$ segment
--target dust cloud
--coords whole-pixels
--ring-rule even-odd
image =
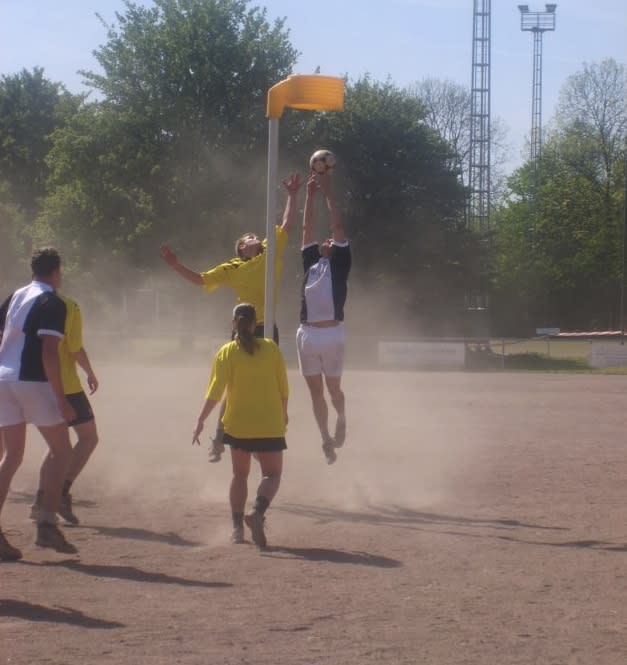
[[[76,500],[106,502],[107,497],[123,497],[139,520],[155,519],[152,506],[170,494],[178,501],[210,511],[214,504],[226,509],[230,471],[228,452],[218,466],[207,463],[207,447],[215,426],[216,413],[208,420],[201,449],[191,447],[191,432],[203,399],[213,352],[229,338],[231,309],[236,298],[228,288],[209,293],[184,281],[160,261],[155,243],[154,260],[141,270],[123,259],[105,254],[92,257],[93,269],[87,274],[69,269],[62,290],[77,299],[83,312],[85,344],[102,386],[92,399],[102,442],[73,488]],[[427,506],[446,498],[467,460],[459,423],[446,409],[445,388],[432,389],[444,375],[386,371],[377,364],[378,339],[412,339],[420,335],[419,320],[407,317],[398,294],[371,289],[355,254],[345,313],[347,336],[346,371],[343,384],[347,401],[348,437],[335,465],[326,465],[305,382],[298,373],[294,338],[298,324],[301,275],[300,209],[297,224],[287,246],[276,319],[281,333],[281,346],[290,371],[290,421],[283,483],[276,500],[277,506],[323,506],[346,510],[362,510],[379,506]],[[220,239],[207,238],[206,247],[178,252],[181,261],[195,270],[205,270],[233,256],[233,240],[247,229],[264,234],[265,214],[243,214],[228,220]],[[44,446],[36,432],[31,431],[25,465],[16,478],[16,489],[26,495],[34,491]],[[264,210],[265,192],[261,178],[250,195],[250,209]],[[254,464],[249,485],[250,499],[254,494],[259,471]],[[232,166],[224,165],[224,178],[235,172]],[[176,237],[166,239],[178,250]],[[331,432],[335,418],[331,407]],[[279,192],[280,208],[285,196]]]

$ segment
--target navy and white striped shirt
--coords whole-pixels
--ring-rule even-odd
[[[344,321],[344,307],[347,295],[347,281],[351,266],[351,253],[348,241],[341,243],[333,241],[331,245],[331,256],[327,259],[322,257],[317,243],[305,246],[302,250],[303,265],[305,273],[301,294],[301,310],[300,319],[301,323],[310,323],[322,321]]]
[[[0,381],[28,381],[47,382],[42,360],[42,335],[50,335],[62,338],[64,334],[66,311],[66,306],[50,285],[35,280],[28,285],[19,289],[0,306],[0,330],[2,334],[2,340],[0,344]]]

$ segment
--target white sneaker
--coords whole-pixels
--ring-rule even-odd
[[[233,528],[231,539],[232,544],[240,544],[245,543],[244,525]]]

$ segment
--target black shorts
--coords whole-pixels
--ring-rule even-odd
[[[224,443],[232,447],[253,453],[258,452],[275,452],[285,450],[287,447],[285,437],[249,438],[237,438],[232,436],[225,432],[223,438]]]
[[[264,324],[262,323],[257,325],[254,331],[254,336],[258,338],[264,338]],[[278,346],[279,342],[279,333],[278,328],[275,323],[273,333],[273,339]],[[232,341],[235,337],[235,331],[232,331],[231,336]]]
[[[94,420],[94,415],[89,401],[85,392],[81,391],[82,392],[65,395],[67,399],[72,406],[76,414],[77,418],[68,424],[73,427],[73,426],[83,424]]]

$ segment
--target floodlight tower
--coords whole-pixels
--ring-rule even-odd
[[[555,30],[556,18],[556,4],[545,4],[545,11],[530,11],[529,5],[520,4],[518,8],[521,15],[521,30],[533,32],[534,39],[533,66],[532,101],[532,114],[531,147],[530,156],[533,169],[536,173],[542,146],[542,41],[544,32]]]
[[[470,137],[468,225],[479,235],[482,255],[479,271],[479,283],[474,285],[467,297],[467,310],[486,310],[488,296],[486,287],[489,234],[490,228],[490,97],[491,13],[491,0],[474,0],[473,15],[472,69],[471,84]]]

